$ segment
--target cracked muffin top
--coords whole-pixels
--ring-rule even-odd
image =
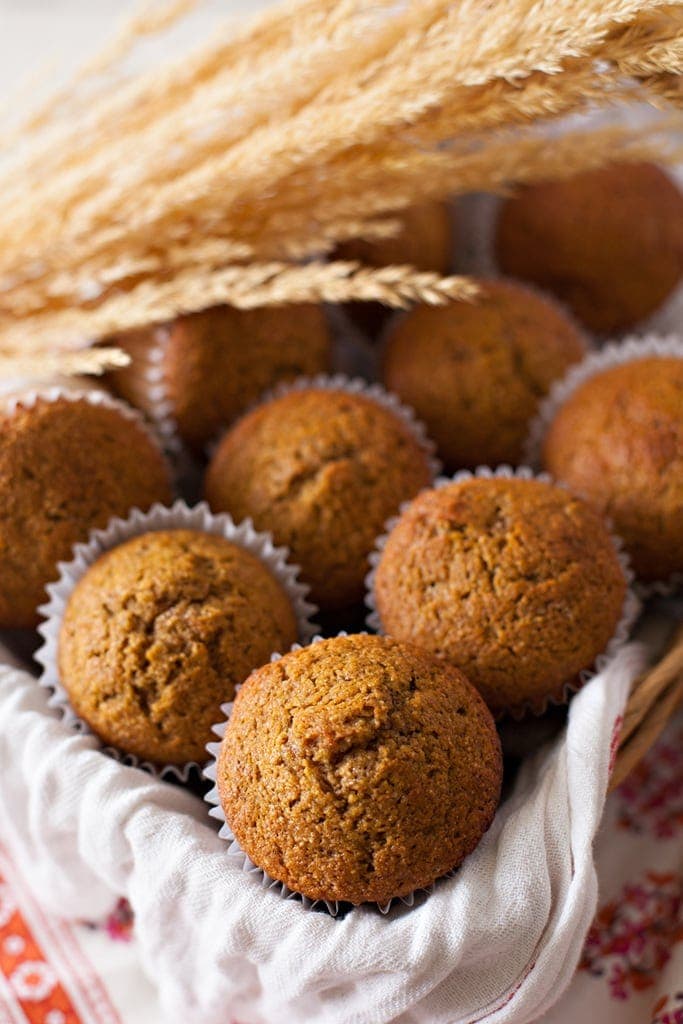
[[[126,399],[152,413],[156,404],[145,376],[145,354],[152,348],[159,347],[158,332],[164,332],[160,369],[173,418],[181,437],[192,447],[199,448],[216,437],[220,430],[230,424],[267,390],[280,382],[302,375],[312,375],[328,371],[331,357],[331,336],[322,307],[314,304],[294,304],[284,307],[263,307],[247,311],[224,305],[181,317],[168,326],[132,332],[115,341],[133,356],[131,365],[110,375],[116,389]]]
[[[456,866],[473,850],[493,818],[500,794],[502,763],[498,734],[485,704],[460,671],[417,648],[386,637],[355,635],[320,641],[253,672],[237,696],[217,761],[217,787],[226,818],[245,853],[268,874],[311,899],[382,903],[426,886]]]
[[[71,558],[73,544],[87,540],[90,530],[105,527],[113,516],[126,516],[134,507],[146,511],[154,502],[168,503],[172,495],[170,469],[159,447],[139,422],[128,418],[120,410],[86,400],[61,397],[56,400],[39,399],[31,406],[17,406],[14,412],[0,411],[0,628],[32,628],[38,623],[37,607],[46,599],[45,586],[58,577],[57,562]]]
[[[311,586],[311,599],[325,609],[342,608],[362,599],[364,577],[368,569],[367,557],[386,520],[408,499],[430,483],[431,475],[428,457],[409,427],[395,414],[367,396],[312,387],[268,401],[245,416],[226,434],[208,469],[204,491],[213,510],[229,512],[237,522],[250,516],[257,529],[271,532],[277,544],[287,545],[304,581]]]
[[[395,322],[388,333],[383,359],[383,382],[415,410],[438,447],[439,456],[450,470],[503,463],[518,464],[521,460],[529,423],[554,381],[585,354],[585,341],[575,326],[557,306],[529,289],[506,281],[481,280],[480,293],[474,302],[457,301],[441,307],[417,306]]]
[[[605,334],[631,327],[656,311],[679,284],[683,271],[683,195],[667,173],[651,163],[615,163],[598,169],[584,171],[569,178],[526,186],[503,203],[497,226],[496,253],[503,272],[539,285],[565,302],[588,329]]]
[[[295,611],[285,590],[259,558],[222,537],[198,531],[180,529],[142,534],[107,552],[92,565],[77,584],[67,604],[59,635],[58,660],[60,678],[74,710],[104,742],[136,757],[162,765],[204,761],[212,727],[220,718],[220,704],[233,698],[236,685],[274,652],[289,648],[298,637]]]
[[[635,360],[600,372],[582,383],[560,407],[546,435],[543,456],[549,470],[612,520],[628,551],[636,574],[646,580],[666,579],[673,572],[683,571],[683,358],[655,357]]]
[[[390,635],[419,645],[462,669],[494,712],[543,710],[549,698],[562,699],[564,688],[605,649],[621,617],[627,586],[614,544],[601,517],[582,500],[547,482],[514,478],[472,478],[423,493],[412,502],[389,535],[375,574],[374,597],[383,628]]]

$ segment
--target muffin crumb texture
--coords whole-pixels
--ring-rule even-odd
[[[395,321],[388,333],[383,358],[383,383],[413,408],[436,443],[439,455],[450,470],[503,463],[519,464],[530,421],[554,381],[585,354],[585,340],[570,319],[553,302],[518,284],[499,280],[481,280],[479,297],[473,302],[454,302],[442,307],[418,306]]]
[[[54,401],[40,400],[30,407],[18,406],[14,413],[0,413],[0,625],[7,627],[33,627],[38,623],[37,606],[46,599],[45,585],[57,578],[57,562],[70,559],[74,543],[86,540],[91,529],[105,527],[113,516],[126,517],[134,507],[146,511],[154,502],[168,503],[172,496],[169,468],[159,448],[139,423],[125,417],[119,410],[83,400],[74,401],[61,398]]]
[[[496,253],[503,272],[535,283],[563,300],[588,329],[602,334],[629,328],[655,312],[679,284],[683,271],[683,195],[663,170],[650,163],[621,163],[581,173],[570,178],[526,187],[504,202],[497,225]]]
[[[560,408],[545,437],[543,459],[550,472],[580,494],[601,513],[611,518],[629,553],[635,573],[644,580],[664,580],[672,573],[683,571],[683,358],[647,357],[612,367],[595,375],[579,385]]]
[[[157,765],[206,761],[205,745],[212,738],[211,727],[220,719],[220,704],[233,698],[236,685],[274,652],[288,649],[297,638],[296,616],[288,595],[269,570],[257,557],[221,536],[181,529],[142,534],[105,553],[81,578],[68,601],[60,632],[58,657],[60,678],[75,711],[104,742]]]
[[[549,699],[562,699],[565,684],[576,682],[579,671],[590,667],[612,638],[622,613],[627,584],[614,546],[602,519],[588,505],[565,490],[542,481],[513,478],[474,478],[423,493],[410,504],[389,536],[375,573],[374,596],[384,631],[400,640],[415,643],[460,667],[495,712],[543,711]]]
[[[368,556],[387,519],[407,500],[431,482],[429,459],[408,426],[397,416],[369,397],[339,391],[311,388],[268,401],[245,416],[223,439],[207,472],[205,492],[213,511],[228,511],[236,521],[251,517],[257,529],[271,531],[277,543],[289,547],[293,562],[300,566],[302,579],[311,586],[311,599],[324,608],[342,608],[362,599]]]
[[[315,375],[329,370],[331,359],[331,336],[322,307],[312,304],[292,304],[284,307],[263,307],[250,311],[224,305],[179,318],[164,330],[167,334],[162,367],[166,390],[174,421],[181,437],[193,448],[200,449],[240,415],[268,389],[281,382],[303,375]],[[147,385],[141,380],[140,355],[154,344],[154,329],[130,333],[117,341],[134,356],[133,364],[111,375],[117,390],[130,401],[151,410]]]
[[[258,866],[291,889],[314,899],[383,903],[427,885],[456,866],[473,850],[492,820],[499,799],[502,771],[500,745],[493,721],[482,700],[460,671],[413,647],[388,638],[360,635],[321,641],[254,672],[238,694],[218,759],[217,783],[226,818],[243,849]]]

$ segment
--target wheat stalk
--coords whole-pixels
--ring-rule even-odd
[[[29,116],[0,159],[0,349],[5,355],[63,351],[122,330],[225,301],[244,308],[297,301],[371,299],[395,305],[473,295],[463,278],[440,280],[405,267],[375,270],[315,260],[346,238],[396,233],[395,212],[415,202],[481,189],[504,191],[515,183],[558,177],[614,159],[678,159],[683,58],[683,4],[654,0],[557,0],[552,6],[535,0],[426,0],[398,6],[393,0],[290,0],[244,23],[229,22],[203,46],[141,75],[127,77],[122,67],[138,40],[168,28],[201,4],[201,0],[174,0],[138,14],[49,101]],[[650,103],[653,117],[637,129],[621,119],[594,129],[569,130],[553,122],[590,105],[614,108],[633,101]]]

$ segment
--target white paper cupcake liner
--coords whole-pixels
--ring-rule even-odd
[[[396,395],[377,383],[369,383],[360,377],[349,377],[343,374],[323,374],[312,376],[304,376],[280,384],[264,393],[254,407],[259,406],[286,395],[311,389],[334,391],[363,396],[375,402],[398,418],[411,433],[426,456],[433,480],[441,471],[442,465],[436,455],[436,445],[429,437],[425,426],[416,416],[413,410]]]
[[[285,884],[273,878],[255,864],[244,851],[227,823],[221,803],[216,780],[217,762],[222,742],[234,704],[234,700],[220,706],[224,719],[211,728],[219,741],[207,743],[207,750],[212,758],[203,771],[204,777],[213,783],[212,787],[204,796],[205,801],[210,805],[209,816],[220,822],[219,837],[228,842],[227,855],[239,863],[243,871],[252,875],[259,880],[262,888],[272,890],[285,900],[299,899],[305,909],[311,910],[324,906],[332,917],[338,916],[345,904],[341,901],[313,900],[291,889]],[[374,906],[385,916],[393,906],[402,905],[412,908],[418,895],[432,893],[435,882],[428,886],[414,891],[404,896],[395,897],[386,903],[363,904],[367,906]],[[317,634],[309,641],[314,644],[326,639]],[[279,660],[283,655],[275,652],[271,657],[271,662]],[[293,644],[289,651],[296,651],[302,649],[302,644]],[[454,876],[457,868],[440,877],[445,878]],[[349,634],[345,631],[340,631],[336,636],[343,637]],[[242,688],[237,686],[236,693]]]
[[[170,330],[167,325],[150,328],[149,332],[133,335],[128,339],[124,339],[124,348],[131,358],[131,365],[126,371],[134,388],[136,404],[142,409],[153,424],[166,450],[175,461],[187,459],[187,453],[180,436],[164,370],[170,337]]]
[[[531,423],[525,447],[525,461],[536,468],[540,467],[543,442],[551,423],[562,406],[581,384],[592,377],[615,366],[655,356],[683,358],[683,336],[677,335],[660,336],[651,334],[641,337],[630,336],[622,341],[610,343],[571,368],[564,378],[557,382],[540,405],[538,414]],[[643,598],[655,595],[668,596],[683,585],[683,573],[674,573],[664,580],[645,583],[639,581],[634,585],[638,593]]]
[[[250,552],[263,562],[289,595],[295,611],[299,636],[306,642],[315,633],[316,627],[311,618],[318,609],[307,600],[308,587],[298,580],[299,568],[287,561],[288,549],[274,546],[270,533],[256,532],[249,518],[236,525],[228,513],[213,514],[204,501],[191,508],[179,500],[169,508],[156,503],[146,514],[134,509],[126,519],[113,518],[105,529],[92,531],[88,541],[74,546],[72,560],[58,564],[59,579],[46,587],[49,601],[38,609],[46,620],[37,628],[44,642],[34,656],[42,668],[39,683],[52,692],[48,705],[60,710],[66,724],[79,732],[94,736],[93,731],[75,712],[61,683],[58,668],[58,651],[59,633],[66,605],[76,585],[93,563],[105,552],[132,538],[148,532],[178,529],[190,529],[221,536]],[[200,770],[202,766],[193,761],[183,765],[156,765],[104,744],[102,750],[122,763],[145,769],[157,777],[173,777],[186,782],[192,770]]]
[[[35,406],[39,401],[53,403],[62,400],[76,403],[82,401],[116,411],[127,420],[135,424],[162,456],[167,469],[169,483],[174,490],[174,477],[170,465],[165,457],[163,444],[159,436],[140,412],[121,399],[115,398],[95,384],[79,380],[77,387],[56,385],[45,388],[35,388],[24,391],[14,392],[0,397],[0,405],[10,416],[19,408],[29,409]]]
[[[614,632],[604,651],[596,657],[592,666],[581,671],[576,679],[565,683],[560,696],[551,695],[541,702],[524,702],[513,710],[495,716],[498,720],[506,716],[519,720],[527,714],[540,715],[546,711],[549,704],[560,705],[566,704],[570,697],[604,669],[628,640],[632,628],[641,610],[641,603],[634,589],[634,577],[628,556],[619,537],[613,532],[611,524],[607,522],[610,536],[626,582],[627,588],[622,608],[622,613]],[[403,514],[416,498],[401,505],[398,515],[391,517],[385,525],[384,532],[377,538],[374,550],[369,557],[371,568],[366,577],[366,595],[365,602],[368,609],[367,624],[372,631],[382,635],[384,631],[375,598],[375,580],[378,566],[390,534]],[[514,467],[502,465],[494,468],[481,466],[472,471],[462,470],[450,477],[439,477],[434,484],[434,488],[439,489],[458,482],[475,478],[486,479],[494,478],[536,480],[570,490],[561,483],[552,479],[549,474],[536,472],[528,466]]]

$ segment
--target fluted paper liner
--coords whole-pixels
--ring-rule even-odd
[[[540,715],[546,711],[549,704],[566,704],[572,693],[576,692],[603,670],[627,641],[641,608],[640,602],[633,589],[634,576],[630,566],[630,561],[621,541],[607,522],[612,542],[625,578],[627,588],[620,618],[613,635],[603,652],[596,657],[592,665],[579,673],[577,679],[566,682],[558,694],[550,695],[541,702],[523,702],[515,709],[495,716],[499,719],[506,715],[519,720],[527,714]],[[515,468],[505,465],[494,468],[481,466],[472,471],[462,470],[450,477],[440,477],[435,481],[434,488],[439,489],[459,482],[476,478],[483,479],[499,478],[510,479],[537,480],[570,490],[544,473],[537,473],[527,465]],[[376,572],[389,536],[403,514],[412,505],[412,499],[401,506],[398,515],[391,517],[385,525],[384,531],[377,539],[374,550],[369,557],[371,568],[366,577],[366,605],[368,609],[367,624],[370,629],[380,634],[384,632],[374,593]]]
[[[178,529],[190,529],[221,536],[258,557],[283,587],[292,602],[296,616],[299,637],[307,642],[317,629],[310,619],[317,609],[307,599],[308,587],[298,580],[298,567],[287,561],[288,549],[274,546],[270,533],[256,532],[249,518],[236,525],[227,513],[213,514],[204,501],[192,508],[179,500],[169,508],[156,503],[146,514],[135,508],[126,519],[113,518],[105,529],[92,531],[88,541],[74,546],[72,561],[59,563],[59,579],[47,587],[49,601],[38,609],[46,619],[37,629],[44,641],[35,656],[42,668],[39,683],[53,691],[48,704],[60,710],[67,725],[85,734],[94,735],[93,731],[74,711],[59,676],[58,665],[59,632],[66,605],[76,585],[94,562],[105,552],[132,538],[148,532]],[[105,752],[127,765],[143,768],[158,777],[172,776],[186,782],[193,769],[201,770],[201,765],[193,761],[183,765],[156,765],[103,744]]]

